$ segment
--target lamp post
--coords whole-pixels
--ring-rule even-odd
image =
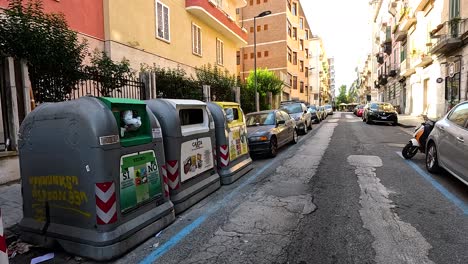
[[[254,77],[255,97],[256,112],[260,111],[259,108],[259,98],[257,92],[257,70],[256,61],[257,57],[256,46],[256,30],[257,32],[256,25],[256,18],[263,17],[271,14],[271,11],[265,11],[254,17]]]

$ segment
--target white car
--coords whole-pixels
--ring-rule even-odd
[[[328,116],[329,115],[333,115],[334,113],[333,114],[333,109],[331,105],[324,105],[325,110]]]
[[[428,138],[426,150],[426,167],[429,172],[434,173],[438,172],[441,167],[445,169],[463,182],[468,186],[468,100],[455,106],[452,110],[436,123],[434,128]]]

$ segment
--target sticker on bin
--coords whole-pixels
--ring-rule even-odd
[[[182,182],[196,176],[205,171],[209,169],[213,168],[213,157],[211,139],[210,137],[206,137],[184,142],[181,146],[181,160],[182,164],[181,180]]]
[[[103,136],[99,137],[100,146],[101,145],[106,145],[118,143],[120,141],[120,137],[117,135],[111,135],[107,136]]]
[[[162,132],[161,128],[152,128],[152,137],[156,139],[157,138],[162,138]]]

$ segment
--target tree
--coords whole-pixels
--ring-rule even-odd
[[[84,67],[85,73],[89,74],[90,79],[99,82],[100,86],[99,85],[100,94],[103,96],[110,96],[114,90],[121,92],[120,88],[126,85],[128,81],[128,79],[134,76],[134,71],[130,68],[130,64],[128,60],[124,58],[119,62],[114,62],[105,52],[96,50],[91,58],[91,64]]]
[[[257,69],[257,91],[259,94],[260,109],[270,109],[271,107],[266,100],[267,100],[267,93],[270,92],[274,95],[276,95],[282,92],[283,82],[275,73],[265,68],[266,69]],[[251,71],[247,79],[247,86],[246,84],[247,94],[252,94],[252,101],[255,97],[255,73]]]
[[[196,79],[194,79],[198,84],[201,88],[204,85],[210,85],[211,97],[218,101],[233,101],[233,88],[238,85],[235,75],[231,75],[227,70],[220,69],[217,65],[212,66],[209,64],[196,69]]]
[[[44,11],[42,0],[29,0],[25,3],[21,0],[9,0],[8,8],[4,11],[4,15],[0,17],[0,54],[27,61],[30,77],[36,102],[53,102],[65,100],[75,87],[75,85],[82,76],[81,72],[82,62],[87,50],[87,43],[79,40],[76,32],[70,30],[63,15],[55,13],[47,14]]]
[[[193,80],[192,78],[188,78],[185,71],[180,68],[173,69],[167,68],[162,68],[156,65],[150,66],[142,63],[140,71],[143,72],[153,72],[156,76],[157,97],[161,98],[186,99],[194,99],[201,100],[203,96],[202,93],[202,87],[198,87],[198,83]]]
[[[339,89],[339,94],[336,100],[337,105],[341,104],[342,103],[348,103],[347,89],[346,85],[341,85]]]

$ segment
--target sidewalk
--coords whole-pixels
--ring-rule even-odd
[[[398,115],[398,119],[400,126],[401,126],[405,128],[413,128],[413,129],[418,126],[422,123],[424,122],[424,120],[422,116],[401,115],[400,115]]]
[[[18,223],[21,219],[23,215],[22,214],[22,203],[21,186],[19,182],[9,183],[11,184],[0,185],[0,207],[2,210],[2,215],[4,228],[7,229]]]

